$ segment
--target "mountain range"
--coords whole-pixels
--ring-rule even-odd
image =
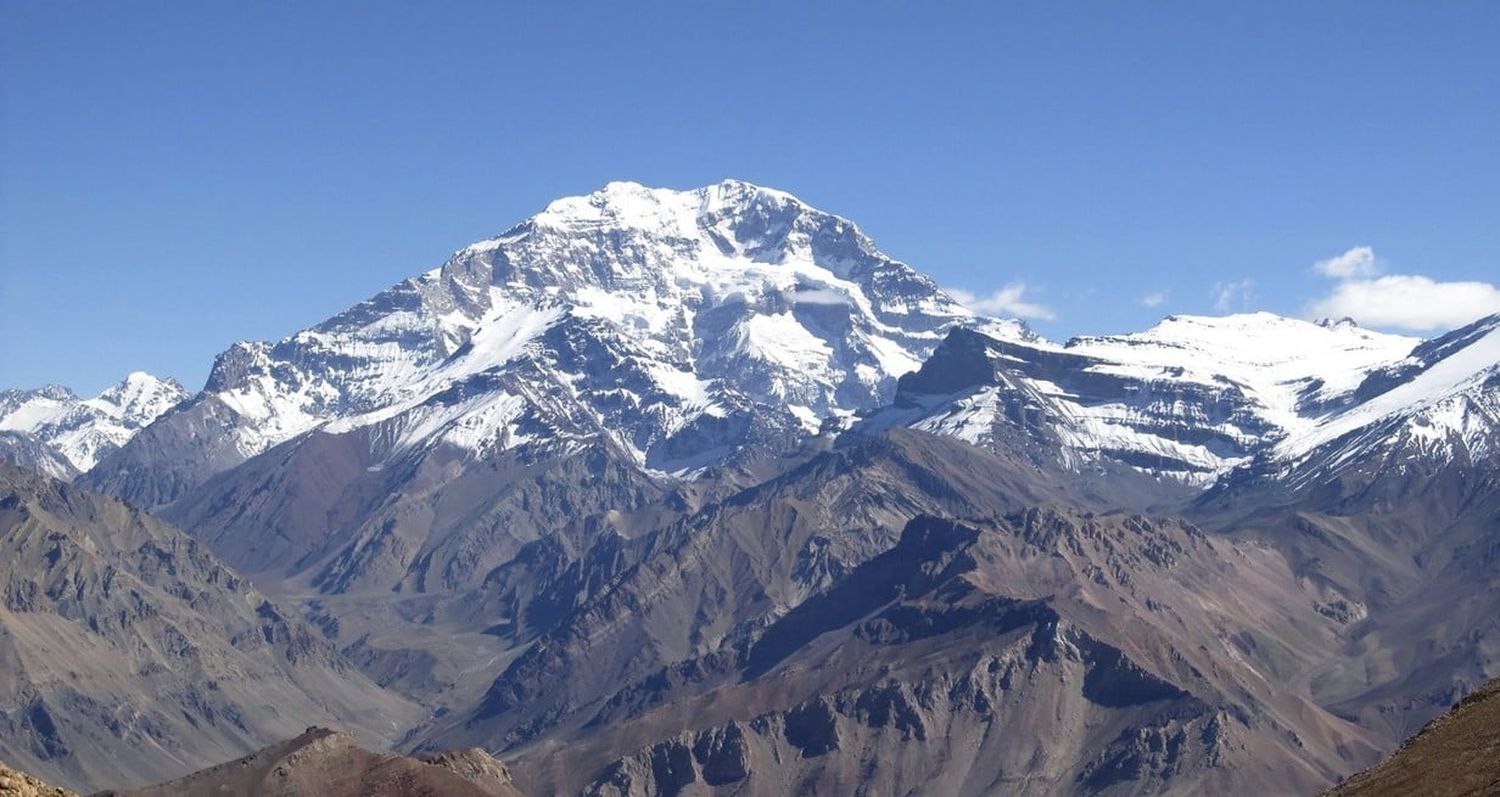
[[[688,192],[618,183],[566,200],[327,320],[276,342],[238,342],[220,354],[198,394],[140,373],[89,401],[58,387],[0,393],[0,455],[31,472],[4,470],[0,536],[13,549],[0,647],[26,673],[0,705],[0,756],[65,786],[118,788],[175,777],[321,724],[347,727],[372,745],[417,752],[478,746],[504,759],[523,792],[592,794],[983,793],[1309,793],[1369,764],[1467,690],[1500,672],[1500,489],[1500,316],[1426,340],[1268,314],[1168,317],[1147,332],[1049,342],[1017,321],[975,315],[914,268],[883,255],[856,225],[779,191],[732,180]],[[190,654],[120,640],[146,620],[169,624]],[[101,703],[162,716],[147,736],[100,715]],[[189,693],[190,672],[227,672],[212,699]],[[187,731],[204,701],[235,730]],[[269,623],[260,660],[240,662],[239,640]],[[91,667],[66,675],[54,660],[88,649]],[[271,684],[253,707],[242,684]],[[169,582],[155,550],[174,551]]]
[[[121,447],[136,433],[191,396],[182,386],[170,378],[161,379],[143,372],[135,372],[91,399],[81,399],[64,386],[50,385],[34,390],[11,389],[0,392],[0,450],[6,459],[66,480],[91,469],[103,456]]]

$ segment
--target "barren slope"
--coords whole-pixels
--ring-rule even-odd
[[[1478,797],[1500,793],[1500,681],[1491,681],[1462,700],[1447,713],[1435,719],[1409,740],[1389,759],[1378,766],[1357,775],[1326,793],[1326,797],[1401,797],[1418,794],[1434,797]]]
[[[54,782],[84,788],[127,785],[177,775],[287,736],[317,722],[346,724],[376,743],[387,744],[425,712],[373,684],[301,621],[288,616],[184,534],[114,500],[0,463],[0,751],[1,757]]]
[[[479,749],[451,752],[420,758],[373,752],[359,746],[354,737],[322,728],[310,728],[296,738],[270,746],[238,760],[227,762],[167,783],[121,792],[105,792],[95,797],[520,797],[503,765]]]

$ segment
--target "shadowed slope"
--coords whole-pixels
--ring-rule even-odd
[[[287,615],[199,545],[168,525],[117,501],[35,474],[0,465],[0,756],[53,782],[86,787],[117,786],[175,776],[296,732],[313,722],[339,722],[384,745],[425,712],[372,683],[303,622]]]

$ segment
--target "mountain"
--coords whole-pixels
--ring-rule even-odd
[[[993,450],[1018,452],[1020,461],[1060,465],[1105,485],[1121,481],[1121,467],[1205,486],[1178,506],[1164,506],[1220,533],[1272,546],[1320,593],[1319,607],[1346,625],[1338,654],[1304,674],[1306,691],[1318,702],[1397,741],[1468,688],[1500,673],[1500,627],[1493,572],[1493,532],[1500,504],[1500,316],[1421,342],[1361,330],[1349,323],[1315,324],[1258,314],[1214,319],[1175,317],[1145,334],[1073,340],[1060,347],[1042,342],[997,340],[971,330],[954,330],[921,370],[902,378],[893,405],[864,417],[856,430],[903,425],[956,437]],[[1152,494],[1136,483],[1129,492]]]
[[[1351,395],[1346,407],[1301,435],[1281,441],[1260,461],[1236,476],[1236,484],[1254,480],[1276,482],[1292,492],[1352,472],[1356,463],[1379,463],[1386,469],[1440,468],[1492,461],[1500,454],[1500,316],[1490,316],[1416,346],[1408,356],[1367,374]],[[1380,474],[1366,473],[1356,478],[1367,481]]]
[[[1311,792],[1366,764],[1500,666],[1500,589],[1494,531],[1500,508],[1495,440],[1499,317],[1429,340],[1258,313],[1215,318],[1173,315],[1146,332],[1047,342],[1017,323],[975,317],[912,268],[886,257],[852,224],[781,192],[732,181],[688,192],[619,183],[567,200],[328,320],[277,342],[235,344],[218,357],[205,388],[103,457],[76,482],[162,516],[272,594],[316,631],[324,662],[353,662],[371,681],[428,709],[387,729],[400,750],[480,747],[504,756],[522,787],[538,793],[645,794],[828,791],[1087,793]],[[41,463],[49,451],[13,432],[10,457]]]
[[[973,329],[955,329],[922,368],[901,378],[894,403],[859,421],[867,429],[899,424],[952,436],[983,446],[1026,447],[1031,458],[1049,458],[1084,473],[1110,463],[1216,490],[1259,478],[1295,487],[1333,474],[1353,460],[1374,460],[1373,449],[1438,463],[1490,458],[1500,423],[1500,334],[1500,316],[1493,316],[1429,341],[1363,330],[1349,321],[1313,323],[1260,313],[1217,318],[1173,316],[1147,332],[1119,336],[1075,338],[1060,346],[1044,340],[995,338]]]
[[[59,784],[87,788],[163,779],[229,757],[317,722],[343,722],[373,741],[384,742],[424,714],[417,707],[369,682],[309,627],[285,613],[191,539],[151,517],[111,499],[0,462],[0,757]]]
[[[1039,339],[995,338],[970,329],[954,330],[922,368],[901,379],[893,406],[863,421],[876,426],[903,424],[985,445],[1008,436],[1027,441],[1038,457],[1055,458],[1077,472],[1120,465],[1201,487],[1267,451],[1296,444],[1318,430],[1329,416],[1361,400],[1358,390],[1372,374],[1406,361],[1419,340],[1364,330],[1349,322],[1316,324],[1263,313],[1222,317],[1172,316],[1146,332],[1115,336],[1075,338],[1061,345]]]
[[[1030,337],[1023,325],[976,318],[915,270],[880,253],[855,225],[775,190],[729,181],[693,191],[671,191],[615,182],[589,196],[564,199],[495,238],[464,248],[441,267],[402,283],[317,326],[275,343],[236,344],[218,358],[204,391],[93,468],[80,483],[163,513],[250,575],[270,574],[324,592],[455,589],[474,586],[520,547],[573,520],[650,505],[687,478],[749,468],[793,449],[827,419],[888,401],[900,373],[917,367],[954,325],[975,325],[1004,336]]]
[[[171,503],[212,475],[315,429],[334,435],[364,430],[372,437],[371,466],[390,466],[406,457],[441,448],[472,458],[507,451],[554,451],[605,436],[639,465],[656,472],[684,473],[713,464],[751,441],[816,430],[823,417],[877,405],[889,396],[897,376],[921,363],[951,325],[982,323],[920,273],[883,255],[855,225],[775,190],[730,181],[692,191],[673,191],[615,182],[588,196],[563,199],[492,239],[461,249],[443,265],[277,343],[238,343],[219,356],[203,393],[90,475],[91,483],[144,508]],[[1014,322],[984,322],[998,332],[1022,337],[1026,330]]]
[[[603,542],[579,560],[578,578],[522,578],[526,555],[497,571],[486,593],[505,606],[526,585],[532,617],[489,613],[505,629],[531,629],[531,635],[473,710],[437,719],[420,737],[420,748],[475,744],[503,752],[524,788],[542,793],[671,794],[692,785],[693,793],[777,794],[818,789],[837,793],[867,782],[873,790],[901,793],[925,783],[933,794],[1026,793],[1189,793],[1239,782],[1278,792],[1314,789],[1376,753],[1376,740],[1278,682],[1317,663],[1340,631],[1280,559],[1261,548],[1211,537],[1182,522],[1055,508],[1089,503],[1050,473],[1036,473],[954,439],[898,429],[843,446],[656,532],[624,542]]]
[[[1449,711],[1431,722],[1380,765],[1357,775],[1325,793],[1325,797],[1395,797],[1418,793],[1435,797],[1479,797],[1500,792],[1500,682],[1491,681],[1461,700]]]
[[[0,458],[56,477],[69,479],[92,468],[100,458],[124,445],[132,436],[190,396],[174,379],[162,379],[137,371],[93,398],[80,399],[69,389],[51,384],[35,391],[12,389],[0,392]]]
[[[321,728],[310,728],[296,738],[270,746],[238,760],[227,762],[173,781],[146,788],[100,793],[97,797],[362,797],[520,797],[503,765],[481,750],[458,751],[417,758],[370,751],[361,747],[353,736]]]
[[[1222,479],[1184,510],[1207,527],[1271,545],[1289,559],[1308,583],[1317,585],[1328,612],[1348,624],[1338,654],[1304,676],[1318,701],[1398,742],[1465,692],[1500,674],[1500,585],[1495,535],[1500,511],[1500,318],[1491,317],[1419,345],[1408,358],[1371,374],[1355,392],[1359,400],[1299,440],[1289,441]]]

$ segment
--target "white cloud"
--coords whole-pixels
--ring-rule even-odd
[[[1370,246],[1357,246],[1339,256],[1314,263],[1314,271],[1337,280],[1330,292],[1310,305],[1306,314],[1312,318],[1350,318],[1366,326],[1396,328],[1418,331],[1429,331],[1456,327],[1490,314],[1500,313],[1500,289],[1489,283],[1476,281],[1438,282],[1426,276],[1396,274],[1377,276],[1382,268]]]
[[[1162,290],[1145,293],[1139,300],[1141,305],[1148,308],[1155,308],[1164,304],[1169,298],[1169,291]]]
[[[1222,312],[1247,309],[1254,298],[1254,284],[1253,280],[1247,278],[1229,282],[1216,282],[1211,293],[1216,309]]]
[[[792,296],[793,302],[801,304],[834,305],[847,305],[851,303],[849,298],[845,293],[827,289],[802,289],[794,292]]]
[[[1332,278],[1343,279],[1373,277],[1381,270],[1375,256],[1373,248],[1369,246],[1356,246],[1337,256],[1315,262],[1314,269],[1319,273]]]
[[[1023,282],[1013,282],[987,296],[981,296],[965,289],[952,289],[947,292],[961,304],[978,313],[995,316],[1042,320],[1054,320],[1057,316],[1048,306],[1024,298],[1028,287]]]
[[[1362,325],[1426,331],[1456,327],[1490,314],[1500,313],[1500,289],[1485,282],[1438,282],[1422,275],[1388,275],[1372,279],[1353,279],[1340,281],[1329,294],[1311,305],[1307,314],[1315,318],[1352,318]]]

